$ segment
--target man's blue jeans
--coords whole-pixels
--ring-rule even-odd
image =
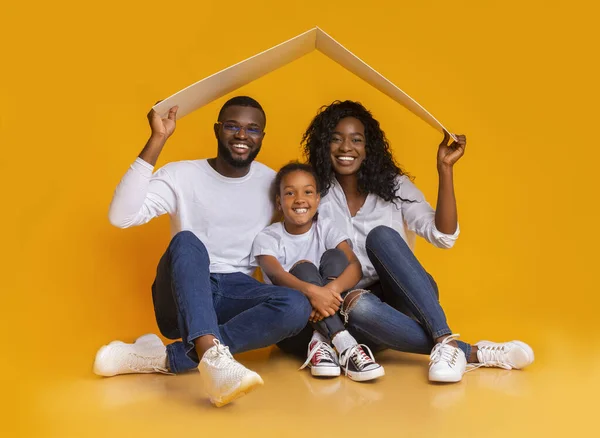
[[[370,288],[371,292],[363,294],[344,309],[349,315],[347,329],[359,342],[368,344],[375,349],[390,348],[405,352],[428,354],[434,346],[433,339],[452,333],[447,323],[445,314],[439,302],[437,287],[433,279],[423,268],[399,233],[389,227],[379,226],[370,231],[366,241],[366,248],[369,257],[381,280]],[[301,355],[300,345],[304,344],[305,351],[309,328],[305,329],[299,335],[278,344],[285,351]],[[468,358],[471,350],[471,345],[458,341],[459,346]]]
[[[213,335],[229,348],[233,354],[269,346],[300,332],[307,322],[311,312],[311,306],[307,299],[297,290],[264,284],[243,273],[211,274],[209,255],[203,243],[192,232],[184,231],[174,236],[166,252],[159,262],[156,279],[152,287],[155,313],[159,329],[164,336],[170,339],[183,339],[167,346],[168,365],[173,374],[197,368],[199,361],[193,341],[202,335]]]

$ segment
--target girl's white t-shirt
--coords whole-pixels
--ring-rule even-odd
[[[258,266],[257,257],[263,255],[274,256],[288,273],[295,263],[302,260],[308,260],[318,267],[322,256],[327,250],[336,248],[341,242],[349,241],[349,237],[329,220],[324,218],[319,218],[313,222],[309,231],[300,235],[291,234],[286,231],[283,222],[274,223],[263,230],[255,238],[252,249],[251,262],[253,266]],[[265,283],[273,284],[265,273],[264,278]]]

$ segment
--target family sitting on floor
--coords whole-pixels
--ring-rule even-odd
[[[416,259],[409,243],[416,234],[439,248],[452,248],[459,234],[453,179],[454,165],[465,153],[466,137],[460,134],[454,142],[446,132],[436,154],[439,183],[437,206],[433,209],[405,171],[395,163],[388,141],[377,120],[360,103],[340,100],[322,108],[309,125],[301,141],[308,163],[292,162],[276,172],[255,160],[265,137],[266,115],[258,101],[238,95],[224,104],[213,127],[218,146],[215,158],[170,163],[154,172],[154,166],[167,140],[175,131],[177,106],[163,119],[152,109],[148,115],[152,135],[118,185],[108,213],[111,224],[123,228],[140,225],[166,213],[171,217],[172,239],[158,265],[152,293],[157,324],[163,336],[177,341],[165,346],[156,334],[143,335],[131,344],[117,341],[101,347],[95,358],[94,373],[105,376],[134,373],[180,373],[197,368],[213,405],[222,406],[263,384],[261,377],[235,360],[233,354],[277,344],[285,352],[303,356],[313,376],[338,376],[342,373],[354,381],[366,381],[384,376],[384,368],[376,362],[373,352],[388,348],[405,352],[430,354],[429,380],[435,382],[459,382],[466,371],[480,367],[522,368],[534,362],[533,350],[521,341],[498,343],[486,341],[470,344],[460,341],[448,326],[436,283]],[[251,276],[258,266],[263,272],[264,284]],[[271,223],[276,212],[281,220]]]

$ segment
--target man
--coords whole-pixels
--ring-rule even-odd
[[[263,284],[251,277],[250,254],[253,239],[271,220],[273,208],[268,192],[276,172],[254,160],[260,150],[265,133],[266,117],[261,105],[250,97],[238,96],[224,103],[214,127],[218,147],[217,158],[169,163],[153,174],[153,168],[167,140],[175,131],[177,107],[172,108],[165,119],[152,110],[148,115],[152,133],[141,153],[124,176],[116,190],[110,207],[109,218],[113,225],[124,228],[143,224],[163,214],[170,214],[173,239],[158,266],[152,290],[156,319],[162,334],[169,339],[182,339],[165,347],[156,335],[144,335],[131,344],[114,342],[101,348],[96,355],[94,373],[105,376],[132,373],[177,373],[198,367],[211,401],[221,407],[264,383],[258,374],[245,368],[231,354],[269,346],[297,333],[305,326],[311,312],[310,303],[299,291]]]

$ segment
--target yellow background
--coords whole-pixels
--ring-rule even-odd
[[[417,256],[437,280],[451,327],[468,341],[521,339],[531,343],[538,357],[530,373],[543,373],[554,362],[564,363],[564,375],[548,371],[540,386],[567,379],[573,366],[582,380],[550,394],[558,398],[566,391],[598,384],[597,269],[599,135],[598,130],[598,8],[593,1],[392,1],[212,2],[183,0],[176,2],[129,2],[110,0],[92,3],[59,0],[54,2],[3,2],[0,8],[0,112],[3,253],[2,260],[2,373],[7,415],[32,428],[42,407],[36,395],[48,382],[89,381],[95,349],[112,339],[130,340],[143,333],[156,331],[149,289],[157,262],[169,240],[167,217],[137,229],[119,230],[108,225],[107,212],[114,188],[150,134],[145,115],[154,102],[200,79],[318,25],[427,108],[452,131],[468,134],[467,155],[456,165],[456,186],[462,235],[453,251],[441,251],[419,242]],[[381,122],[400,164],[411,173],[433,206],[437,195],[436,146],[441,136],[428,125],[316,51],[236,91],[259,99],[268,114],[267,135],[258,160],[274,168],[300,156],[299,138],[318,107],[335,99],[361,100]],[[215,156],[216,148],[211,126],[225,97],[181,120],[158,163]]]

